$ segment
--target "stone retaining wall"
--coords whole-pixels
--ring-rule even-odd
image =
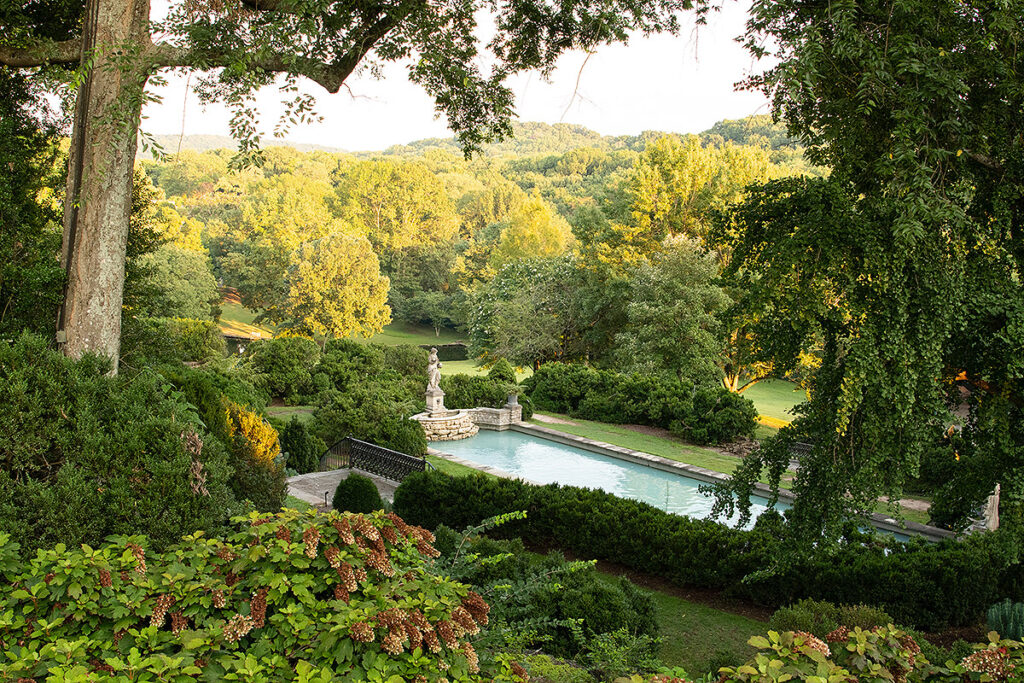
[[[484,429],[502,431],[510,429],[512,425],[522,421],[522,405],[507,405],[502,408],[493,408],[479,407],[472,410],[472,420],[479,427]]]
[[[463,439],[475,435],[479,428],[475,423],[471,411],[461,410],[451,411],[451,415],[438,416],[422,413],[413,417],[421,423],[428,441],[443,441]]]

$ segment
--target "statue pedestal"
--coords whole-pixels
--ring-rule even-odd
[[[426,412],[429,414],[437,414],[446,412],[443,402],[444,392],[438,388],[436,389],[429,389],[425,392],[426,406]]]

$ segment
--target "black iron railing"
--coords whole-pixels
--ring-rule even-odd
[[[350,437],[346,437],[332,445],[320,459],[320,471],[325,471],[343,468],[356,468],[399,483],[411,473],[425,470],[428,464],[426,459],[413,456]]]

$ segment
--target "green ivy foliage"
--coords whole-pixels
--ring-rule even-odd
[[[97,546],[108,534],[147,534],[158,548],[180,539],[181,529],[212,530],[225,521],[234,504],[228,485],[232,470],[223,444],[213,436],[184,394],[158,374],[146,370],[133,377],[106,377],[110,365],[91,356],[76,362],[50,349],[44,339],[26,333],[12,343],[0,342],[0,515],[0,528],[26,551],[61,543],[73,547],[85,542]]]
[[[717,589],[775,608],[805,598],[878,606],[903,623],[924,629],[974,624],[997,596],[1024,596],[1024,584],[1015,536],[1001,531],[957,541],[898,543],[852,531],[842,546],[829,556],[805,557],[781,565],[786,529],[778,515],[764,514],[751,531],[730,528],[720,523],[674,515],[640,502],[616,497],[603,491],[556,485],[536,486],[517,481],[479,476],[451,477],[433,471],[409,475],[395,492],[394,509],[399,515],[427,527],[465,525],[513,510],[527,510],[526,520],[511,521],[494,532],[507,537],[517,536],[577,553],[581,556],[613,562],[666,579],[680,586]]]
[[[536,408],[603,422],[641,424],[664,427],[694,443],[720,443],[742,436],[752,435],[755,427],[756,410],[749,400],[719,386],[696,386],[692,383],[654,375],[622,374],[607,370],[596,370],[580,365],[552,363],[541,366],[524,384]]]
[[[430,679],[511,681],[509,661],[483,662],[488,670],[479,674],[479,661],[469,638],[487,623],[488,606],[465,586],[431,571],[427,559],[435,555],[430,532],[408,525],[396,516],[283,511],[277,514],[235,518],[231,534],[221,538],[195,533],[160,554],[147,547],[149,540],[141,536],[115,536],[102,545],[44,550],[29,564],[18,560],[19,549],[6,534],[0,534],[0,614],[0,636],[7,645],[0,672],[4,680],[53,678],[68,681],[162,680],[167,681],[236,680],[254,683],[362,681],[392,682]]]

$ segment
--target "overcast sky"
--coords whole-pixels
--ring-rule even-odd
[[[549,84],[535,74],[524,74],[511,81],[519,120],[580,124],[604,134],[635,134],[647,130],[696,133],[725,118],[732,119],[770,111],[761,94],[735,91],[734,84],[760,68],[734,39],[743,32],[750,0],[729,3],[698,30],[689,22],[679,36],[635,37],[628,45],[604,46],[583,65],[586,55],[579,51],[564,55]],[[306,90],[317,95],[323,122],[292,128],[285,139],[357,151],[374,150],[427,137],[449,137],[445,120],[435,118],[432,99],[407,79],[403,65],[388,66],[382,81],[363,76],[348,79],[354,97],[344,90],[332,96],[307,81]],[[143,129],[152,134],[203,134],[229,135],[227,109],[216,105],[203,109],[194,94],[186,90],[186,77],[168,73],[169,85],[155,90],[163,102],[145,107]],[[258,96],[257,103],[266,132],[271,131],[280,110],[278,93],[271,87]],[[579,76],[578,95],[572,97]]]

